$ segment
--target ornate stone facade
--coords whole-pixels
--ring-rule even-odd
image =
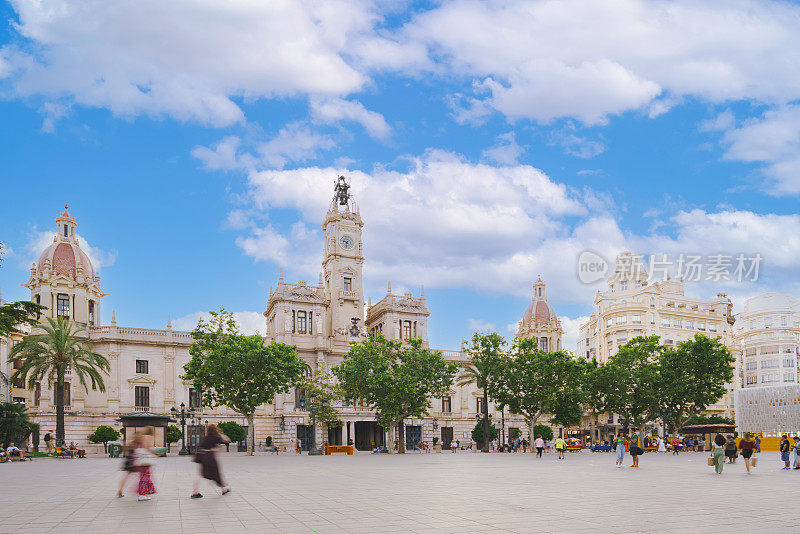
[[[103,449],[87,442],[88,435],[100,424],[120,428],[119,415],[142,410],[164,414],[181,404],[199,407],[199,396],[181,376],[183,367],[189,360],[190,333],[173,330],[169,318],[163,330],[118,326],[114,311],[107,326],[101,323],[102,293],[100,279],[77,239],[77,223],[66,210],[57,216],[54,243],[42,252],[26,284],[33,300],[49,307],[44,316],[65,316],[85,329],[95,351],[107,357],[111,365],[105,391],[86,391],[70,380],[65,389],[65,438],[97,452]],[[322,226],[324,234],[322,271],[316,284],[304,282],[286,283],[281,271],[276,287],[270,289],[264,314],[266,326],[265,343],[273,340],[297,346],[298,354],[306,361],[309,375],[339,363],[353,341],[363,340],[371,329],[391,339],[405,340],[417,336],[428,347],[428,311],[423,289],[418,297],[392,294],[391,289],[374,305],[364,303],[362,267],[365,260],[362,238],[363,222],[345,180],[341,178]],[[467,444],[478,413],[481,392],[474,385],[454,386],[447,397],[431,400],[431,410],[427,418],[407,420],[407,446],[422,438],[430,444],[434,436],[447,448],[452,440]],[[261,406],[256,412],[254,433],[258,444],[270,436],[276,445],[290,449],[301,438],[305,449],[310,441],[310,416],[302,402],[302,390],[276,396],[272,404]],[[360,449],[369,449],[375,444],[383,444],[388,434],[378,427],[373,413],[366,405],[337,406],[345,424],[339,429],[317,429],[316,443],[353,443]],[[41,424],[41,435],[55,428],[54,384],[41,384],[33,391],[16,384],[9,388],[9,397],[28,406],[33,420]],[[233,420],[246,425],[244,417],[223,406],[216,409],[202,408],[186,430],[189,443],[196,439],[203,424]],[[490,412],[495,425],[525,429],[523,418],[500,414],[490,402]],[[8,372],[7,355],[16,338],[0,340],[0,355],[4,372]],[[459,351],[441,351],[448,360],[465,363],[466,357]]]
[[[528,339],[532,338],[537,340],[539,348],[544,351],[555,351],[562,350],[562,338],[564,331],[556,313],[547,300],[545,289],[547,285],[539,276],[533,285],[533,297],[520,322],[517,337],[521,339]]]

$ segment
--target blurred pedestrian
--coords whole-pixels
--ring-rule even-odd
[[[156,494],[156,489],[152,481],[152,468],[157,454],[152,447],[152,440],[154,432],[151,426],[146,428],[135,434],[133,439],[134,455],[134,464],[139,474],[139,482],[137,487],[138,501],[150,500],[152,494]]]
[[[534,445],[536,449],[536,454],[538,458],[542,458],[542,454],[544,450],[545,446],[545,443],[541,435],[537,435],[535,440]]]
[[[203,496],[199,491],[199,485],[203,479],[208,479],[216,483],[222,490],[221,494],[224,495],[230,492],[230,488],[225,484],[222,478],[217,460],[216,452],[215,448],[221,444],[230,443],[230,439],[221,432],[216,424],[212,424],[207,427],[205,435],[201,441],[194,461],[200,465],[200,472],[194,483],[191,498],[202,498]]]
[[[726,439],[725,448],[725,455],[728,459],[728,463],[735,463],[736,458],[737,454],[737,447],[735,439],[732,435],[728,435]]]

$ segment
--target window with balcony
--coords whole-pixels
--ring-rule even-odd
[[[655,299],[654,297],[650,297],[650,307],[655,307]]]
[[[442,410],[440,410],[444,413],[449,413],[452,411],[451,408],[451,397],[449,396],[446,396],[442,397]]]
[[[632,315],[632,323],[635,324],[641,324],[642,320],[641,319],[641,315]]]
[[[137,359],[135,363],[136,371],[136,373],[143,374],[148,374],[149,370],[149,361],[147,360],[143,360]]]
[[[795,366],[795,358],[785,358],[783,363],[783,367],[790,368],[796,367]]]
[[[627,316],[618,316],[616,319],[616,323],[619,324],[626,324],[627,322]]]
[[[680,328],[682,327],[682,321],[679,319],[674,319],[673,322],[673,327]]]
[[[627,282],[622,282],[621,285],[621,290],[624,291],[628,289],[628,285]]]
[[[57,317],[64,317],[69,319],[70,315],[70,299],[69,295],[63,294],[57,294]]]
[[[693,329],[694,327],[693,321],[686,321],[685,324],[685,328],[688,329]]]
[[[784,382],[794,382],[795,380],[795,374],[793,373],[784,373]]]
[[[766,360],[762,360],[761,365],[761,369],[774,369],[779,367],[779,363],[778,359],[770,359]]]
[[[758,369],[758,362],[754,361],[750,361],[746,362],[745,367],[747,371],[753,371]]]
[[[146,386],[135,386],[133,394],[134,396],[133,400],[135,408],[144,409],[150,408],[150,388]]]
[[[708,326],[708,331],[711,332],[715,332],[717,331],[717,327],[716,324],[710,323]]]
[[[609,328],[613,326],[613,320],[612,318],[608,318],[606,322],[606,327]]]
[[[344,284],[344,291],[349,292],[353,291],[352,290],[352,278],[346,277],[345,276],[343,280]]]
[[[749,385],[757,384],[757,376],[747,376],[746,379],[746,384]]]
[[[705,331],[706,329],[706,324],[703,322],[698,322],[697,329],[701,331]]]

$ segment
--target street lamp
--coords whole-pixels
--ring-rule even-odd
[[[312,428],[310,449],[308,453],[310,455],[321,455],[323,454],[321,450],[316,447],[316,415],[319,408],[316,401],[316,394],[312,392],[309,396],[311,402],[309,410],[311,415]],[[324,407],[326,400],[323,396],[320,401]]]
[[[187,418],[193,418],[195,410],[191,408],[187,411],[183,401],[180,405],[180,412],[173,406],[171,410],[173,417],[177,416],[181,424],[182,434],[182,447],[178,455],[189,455],[190,453],[186,447],[185,430],[185,425]]]

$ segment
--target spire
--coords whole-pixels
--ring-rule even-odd
[[[169,313],[168,315],[168,319],[166,324],[166,328],[168,329],[172,329],[171,317]]]
[[[392,291],[391,282],[392,281],[388,281],[387,294],[391,294]]]
[[[284,282],[284,276],[282,266],[279,270],[279,278],[278,282],[279,284],[283,284]]]
[[[115,310],[112,310],[111,325],[117,326],[116,325],[116,323]]]
[[[424,299],[425,297],[425,292],[424,283],[423,285],[422,283],[421,288],[420,298]]]
[[[318,285],[320,288],[323,287],[323,275],[321,271],[319,272]]]

